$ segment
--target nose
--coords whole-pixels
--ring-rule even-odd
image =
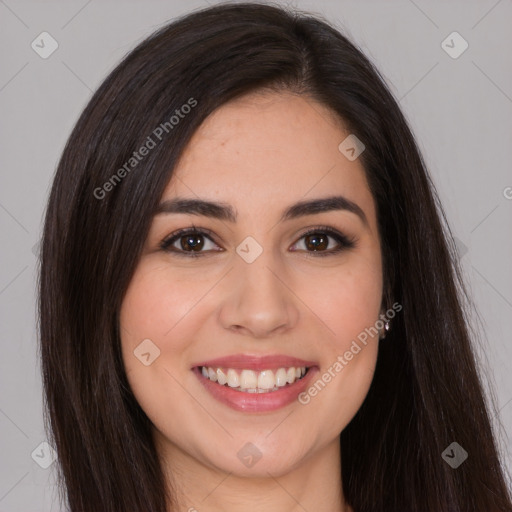
[[[278,265],[265,251],[254,261],[250,264],[240,258],[235,264],[235,268],[228,274],[228,282],[224,283],[225,288],[224,299],[221,305],[220,320],[222,326],[226,329],[256,338],[266,338],[277,333],[286,332],[295,326],[299,318],[298,300],[287,280],[283,267]]]

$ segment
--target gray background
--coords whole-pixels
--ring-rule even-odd
[[[512,259],[512,56],[512,1],[329,1],[289,2],[303,9],[319,13],[343,30],[377,65],[400,104],[413,129],[442,200],[457,242],[465,277],[481,320],[474,314],[474,327],[483,336],[477,350],[488,385],[494,390],[495,426],[501,427],[500,448],[508,468],[512,465],[512,273],[510,263]],[[59,510],[54,475],[55,464],[44,470],[30,457],[34,449],[43,461],[51,451],[40,444],[45,441],[42,419],[42,396],[35,328],[35,292],[37,247],[48,190],[60,153],[81,110],[112,67],[143,38],[175,16],[208,4],[200,1],[37,1],[0,0],[0,68],[1,150],[0,226],[1,254],[0,277],[0,511]],[[33,40],[43,31],[48,31],[60,46],[48,59],[43,59],[30,47]],[[440,44],[455,30],[469,43],[469,48],[457,59],[450,58]],[[470,458],[474,447],[465,446]]]

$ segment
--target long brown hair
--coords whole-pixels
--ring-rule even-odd
[[[226,101],[258,89],[289,90],[312,98],[330,108],[367,147],[360,157],[376,204],[384,264],[385,298],[388,306],[397,300],[403,307],[386,339],[380,342],[377,366],[371,388],[360,410],[340,435],[344,495],[356,512],[403,511],[469,512],[512,511],[511,504],[471,346],[466,295],[446,218],[409,126],[379,72],[356,46],[320,17],[270,5],[243,3],[218,5],[188,14],[158,30],[131,51],[103,82],[86,107],[69,138],[56,171],[46,213],[41,252],[39,299],[41,361],[45,398],[45,423],[50,441],[57,450],[62,497],[71,512],[164,512],[172,501],[152,439],[150,422],[131,392],[121,358],[118,313],[140,255],[156,205],[186,144],[204,119]],[[467,460],[454,470],[441,454],[454,440],[470,454]],[[197,102],[176,123],[168,120],[190,100]],[[132,162],[133,152],[150,143],[148,136],[155,144],[144,157]]]

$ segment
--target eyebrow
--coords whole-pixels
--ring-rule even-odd
[[[170,200],[163,201],[155,210],[155,215],[166,213],[188,214],[204,216],[236,223],[237,219],[237,214],[231,205],[224,203],[210,201],[201,199],[176,197]],[[332,196],[328,197],[310,200],[300,201],[286,208],[281,215],[280,222],[320,213],[339,210],[351,212],[359,217],[366,226],[368,226],[368,220],[363,210],[354,202],[342,196]]]

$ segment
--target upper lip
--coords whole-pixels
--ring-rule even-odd
[[[276,369],[286,367],[307,367],[316,366],[315,362],[301,359],[280,354],[272,355],[266,355],[235,354],[231,355],[201,362],[193,367],[219,367],[237,369],[249,369],[259,371],[270,369]]]

